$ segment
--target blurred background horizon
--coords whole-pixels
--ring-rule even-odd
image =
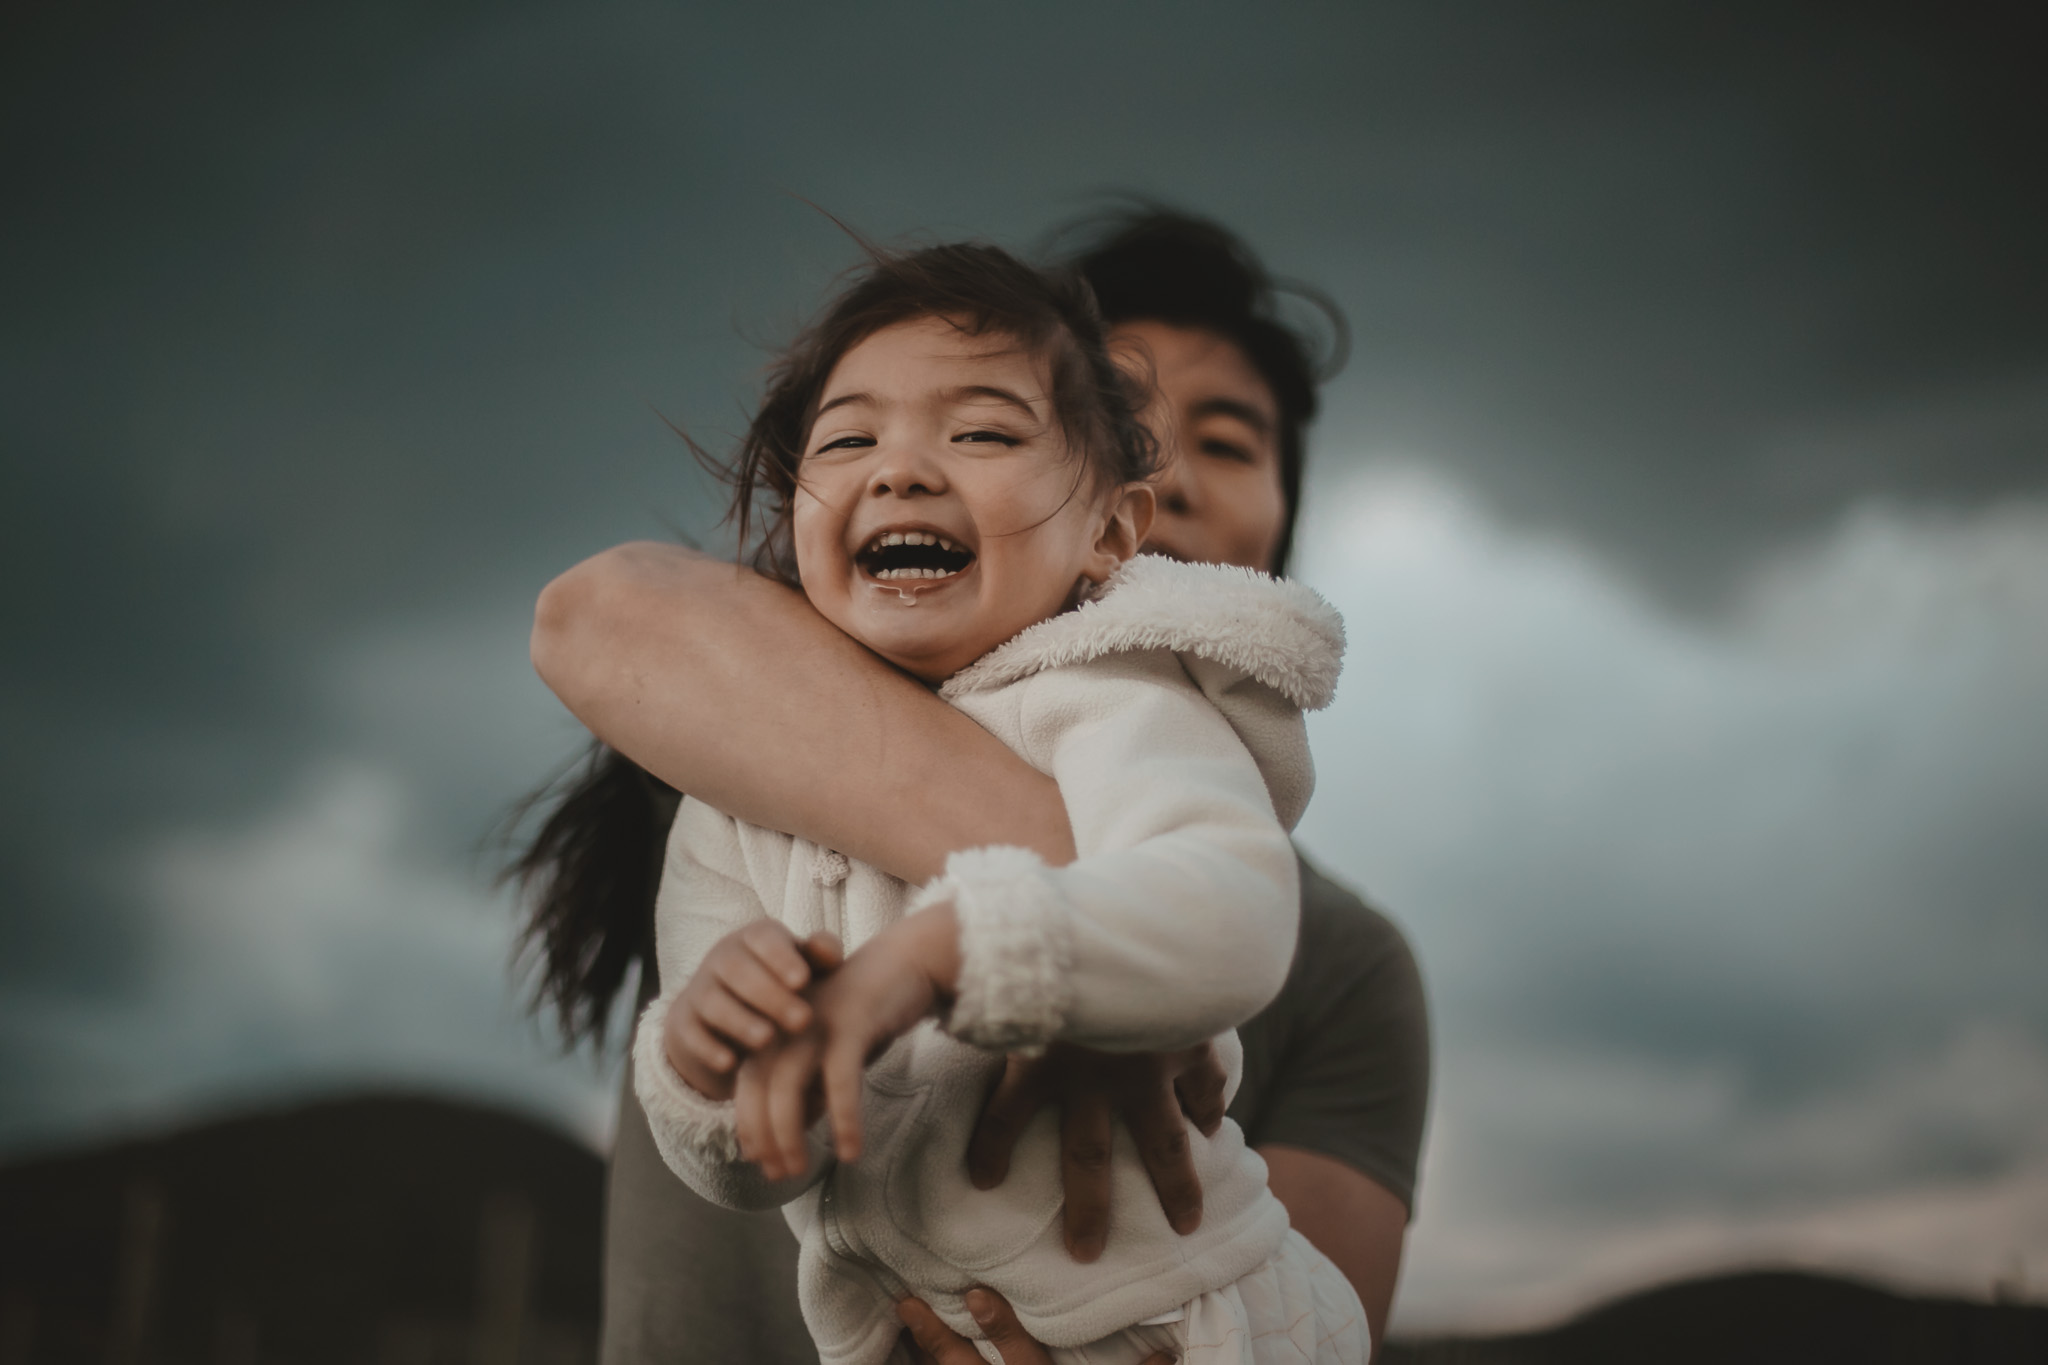
[[[1975,1297],[2048,1298],[2048,280],[2041,256],[2048,101],[2018,27],[1906,8],[1497,4],[746,7],[353,6],[338,10],[47,8],[5,20],[4,497],[11,602],[0,706],[0,1161],[329,1094],[393,1087],[503,1103],[604,1145],[619,1057],[561,1053],[508,974],[517,909],[493,883],[497,820],[583,742],[524,657],[534,594],[576,559],[635,536],[723,545],[717,497],[662,419],[714,445],[741,426],[761,363],[854,255],[814,203],[877,238],[980,236],[1021,248],[1124,191],[1214,216],[1344,307],[1355,344],[1314,431],[1297,573],[1346,613],[1352,648],[1337,705],[1312,723],[1321,783],[1301,843],[1403,925],[1423,962],[1438,1036],[1436,1099],[1396,1329],[1494,1328],[1546,1320],[1612,1292],[1703,1269],[1790,1263]]]

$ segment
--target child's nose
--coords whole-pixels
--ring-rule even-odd
[[[946,486],[942,463],[918,446],[907,443],[901,446],[886,448],[871,474],[868,491],[871,496],[907,497],[942,493]]]

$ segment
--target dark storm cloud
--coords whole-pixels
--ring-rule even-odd
[[[1683,587],[1873,491],[1978,500],[2037,482],[2048,358],[2048,285],[2031,237],[2048,201],[2026,158],[2043,128],[2041,101],[2009,34],[1866,7],[1796,15],[1497,5],[1280,11],[1248,29],[1230,7],[1129,8],[1001,23],[940,7],[900,6],[847,26],[799,10],[672,14],[631,6],[569,16],[545,9],[240,16],[232,21],[70,19],[21,51],[13,153],[35,208],[17,221],[34,349],[198,430],[174,460],[217,517],[345,515],[408,549],[385,563],[397,592],[422,544],[556,525],[563,495],[616,472],[561,459],[563,442],[614,458],[631,418],[595,432],[562,377],[594,366],[719,422],[750,358],[731,334],[735,315],[771,334],[846,250],[780,192],[806,194],[868,229],[1029,234],[1093,187],[1132,184],[1224,213],[1296,273],[1331,285],[1359,327],[1358,357],[1325,426],[1326,447],[1400,443],[1469,474],[1509,512],[1585,535]],[[1925,413],[1922,439],[1843,447],[1832,435],[1878,410]]]

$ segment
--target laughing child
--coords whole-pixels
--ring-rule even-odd
[[[643,1015],[634,1045],[635,1084],[666,1162],[699,1193],[735,1208],[782,1207],[800,1240],[799,1289],[805,1319],[826,1365],[874,1365],[901,1357],[895,1301],[914,1293],[964,1336],[980,1336],[961,1296],[978,1283],[1004,1295],[1023,1326],[1069,1365],[1129,1365],[1164,1347],[1192,1365],[1364,1365],[1366,1320],[1347,1281],[1289,1225],[1236,1125],[1189,1136],[1205,1199],[1201,1225],[1184,1236],[1169,1226],[1127,1134],[1112,1146],[1111,1238],[1099,1261],[1077,1263],[1062,1244],[1060,1159],[1054,1116],[1042,1113],[1020,1139],[1004,1184],[978,1191],[966,1175],[966,1142],[1006,1054],[1063,1042],[1109,1051],[1169,1051],[1212,1039],[1234,1090],[1242,1060],[1233,1030],[1280,990],[1296,934],[1297,866],[1288,837],[1314,782],[1300,713],[1329,701],[1342,655],[1342,623],[1311,591],[1244,570],[1137,556],[1152,516],[1156,457],[1129,374],[1110,357],[1087,288],[981,245],[880,254],[781,359],[733,467],[740,534],[763,527],[761,559],[850,637],[931,686],[1060,785],[1078,857],[1059,869],[1016,847],[956,852],[942,877],[919,889],[823,848],[684,800],[671,831],[656,915],[661,995]]]

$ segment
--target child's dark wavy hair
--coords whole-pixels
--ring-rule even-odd
[[[1105,327],[1091,288],[1078,271],[1040,271],[992,244],[956,243],[897,253],[867,246],[868,264],[771,367],[762,403],[731,461],[717,461],[698,455],[733,488],[729,518],[736,526],[742,551],[762,573],[794,585],[798,578],[789,531],[790,511],[806,440],[826,383],[839,360],[858,343],[891,325],[923,318],[940,318],[970,337],[1005,337],[1046,364],[1052,405],[1071,452],[1078,456],[1077,483],[1091,475],[1098,488],[1150,479],[1159,470],[1160,449],[1141,419],[1145,388],[1112,360],[1106,348]]]
[[[1105,326],[1089,283],[1077,272],[1038,270],[995,246],[962,242],[893,253],[863,243],[867,264],[769,368],[763,400],[731,459],[714,459],[691,442],[691,450],[732,489],[728,519],[736,528],[740,555],[770,578],[798,583],[789,519],[806,443],[826,383],[842,356],[867,338],[892,325],[924,318],[941,318],[970,336],[1003,338],[1045,363],[1052,407],[1076,463],[1075,493],[1149,479],[1159,471],[1160,449],[1141,420],[1146,385],[1113,362],[1106,348]],[[556,1017],[566,1038],[603,1041],[613,1005],[635,962],[651,963],[652,915],[667,830],[679,798],[675,790],[600,743],[578,770],[532,797],[525,809],[552,804],[536,835],[507,870],[531,905],[520,953],[536,967],[535,1004]]]

